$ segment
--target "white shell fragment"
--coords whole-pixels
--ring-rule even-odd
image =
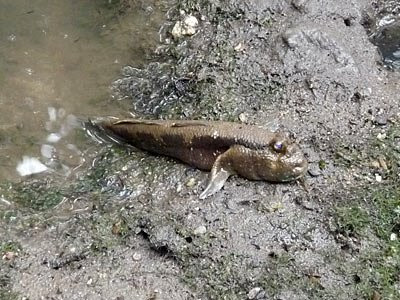
[[[184,24],[188,27],[189,27],[193,28],[198,26],[198,21],[196,17],[190,15],[188,16],[184,19]]]
[[[183,21],[177,21],[174,26],[171,33],[172,34],[174,38],[179,38],[183,36],[190,36],[195,34],[197,29],[198,23],[199,25],[197,18],[193,16],[190,15],[185,17]]]
[[[375,174],[375,180],[380,183],[381,181],[382,183],[382,176],[378,174]]]
[[[48,168],[37,159],[32,157],[24,156],[22,162],[18,163],[16,170],[22,176],[26,176],[43,172],[47,170]]]
[[[204,226],[202,225],[198,227],[194,230],[193,234],[194,232],[194,235],[202,235],[206,233],[207,232],[207,228]]]

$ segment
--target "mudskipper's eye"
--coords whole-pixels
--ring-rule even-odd
[[[272,146],[275,151],[279,153],[281,153],[285,151],[285,146],[283,142],[277,141],[273,143]]]
[[[276,142],[274,145],[274,149],[279,152],[280,151],[283,149],[283,144],[280,142]]]

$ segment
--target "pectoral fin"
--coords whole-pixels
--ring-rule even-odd
[[[230,162],[232,158],[232,154],[234,154],[234,146],[228,150],[217,157],[216,161],[215,161],[211,170],[209,182],[206,188],[201,194],[199,198],[204,199],[212,195],[220,190],[223,186],[226,181],[230,175],[236,174],[235,173],[231,166]]]
[[[220,169],[213,172],[212,172],[210,180],[206,188],[201,194],[199,198],[204,199],[212,195],[217,192],[222,188],[224,184],[231,174],[226,170],[222,168],[220,168]]]

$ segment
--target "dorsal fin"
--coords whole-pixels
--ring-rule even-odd
[[[113,125],[130,124],[135,124],[154,125],[170,127],[180,127],[199,126],[209,126],[206,121],[195,121],[189,120],[191,121],[179,120],[153,120],[133,119],[123,119],[125,120],[120,120],[113,122]]]
[[[152,120],[134,119],[125,119],[121,120],[118,120],[112,123],[113,125],[130,124],[138,124],[155,125],[163,125],[162,122],[156,120]]]
[[[196,126],[208,126],[210,125],[205,122],[207,121],[187,121],[181,120],[183,121],[173,122],[172,122],[170,126],[173,127],[179,127]]]

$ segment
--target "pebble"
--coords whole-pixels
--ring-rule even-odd
[[[375,180],[380,183],[381,181],[382,183],[382,176],[378,174],[375,174]]]
[[[240,43],[234,47],[234,50],[237,52],[241,51],[245,48],[244,47],[242,43]]]
[[[91,286],[93,284],[93,280],[94,279],[90,278],[88,279],[86,284],[89,286]]]
[[[183,31],[184,32],[182,21],[177,21],[174,26],[171,33],[173,37],[177,39],[178,38],[182,37],[184,35]]]
[[[174,26],[171,33],[174,38],[179,38],[183,36],[190,36],[195,34],[197,29],[198,23],[198,21],[196,17],[190,15],[185,17],[183,21],[177,21]]]
[[[305,9],[307,2],[307,0],[292,0],[292,4],[297,10],[302,11]]]
[[[388,15],[384,17],[379,21],[379,24],[378,22],[379,27],[382,27],[390,24],[394,22],[395,22],[395,18],[394,18],[390,15]]]
[[[378,162],[380,161],[375,160],[371,161],[371,166],[377,169],[380,168],[380,163]]]
[[[382,141],[383,140],[386,138],[386,133],[380,133],[377,135],[377,139]]]
[[[374,290],[370,299],[373,300],[381,300],[382,298],[380,294],[378,293],[380,292],[375,291]]]
[[[247,295],[248,299],[252,300],[253,299],[257,299],[257,295],[261,292],[262,289],[260,287],[256,287],[252,289],[251,289]]]
[[[132,257],[133,260],[136,261],[140,261],[142,257],[140,253],[135,252]]]
[[[193,28],[198,26],[198,21],[196,17],[192,16],[188,15],[190,16],[187,16],[184,20],[184,24],[189,27]]]
[[[186,184],[187,187],[192,187],[196,184],[196,180],[192,177],[193,178],[190,178],[188,182]]]
[[[264,291],[262,291],[258,293],[256,299],[259,300],[267,300],[266,296],[266,292]]]
[[[387,125],[388,121],[388,117],[385,115],[378,115],[375,119],[375,123],[380,126],[382,126]]]
[[[3,260],[13,260],[19,255],[15,252],[11,251],[7,251],[3,256],[3,258],[2,256]]]
[[[196,235],[202,235],[206,233],[207,231],[206,227],[202,225],[198,227],[194,230],[193,234],[194,233]]]
[[[244,113],[240,113],[238,119],[239,117],[239,119],[242,123],[246,123],[248,120],[247,115]]]
[[[387,163],[386,162],[384,158],[383,157],[379,157],[378,160],[380,166],[383,170],[387,171],[388,169]]]
[[[320,166],[310,165],[309,169],[308,170],[308,174],[309,172],[310,176],[314,177],[318,177],[318,176],[322,175],[322,173],[319,167]]]

